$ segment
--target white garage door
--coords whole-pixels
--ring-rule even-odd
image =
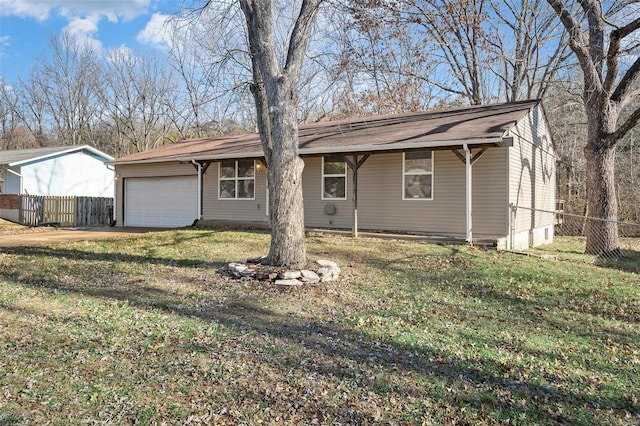
[[[164,227],[178,227],[191,225],[197,217],[197,178],[193,176],[183,176],[179,177],[145,178],[129,178],[125,179],[124,210],[125,226]]]

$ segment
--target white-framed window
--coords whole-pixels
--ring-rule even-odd
[[[403,200],[433,200],[433,151],[414,151],[412,152],[407,152],[403,154]]]
[[[323,157],[322,164],[322,200],[346,200],[347,188],[347,165],[343,157],[334,157],[329,156]]]
[[[218,198],[223,199],[255,200],[255,160],[226,160],[219,162],[219,183],[218,187],[219,191]]]

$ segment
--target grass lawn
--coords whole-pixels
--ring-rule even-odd
[[[428,424],[522,424],[623,425],[640,424],[640,275],[616,269],[548,260],[458,246],[441,246],[415,242],[310,234],[307,240],[310,260],[325,258],[337,261],[344,271],[340,282],[284,290],[247,281],[232,281],[217,274],[217,269],[229,261],[266,254],[269,237],[265,233],[203,230],[177,230],[117,239],[0,251],[0,424]]]
[[[614,257],[602,258],[598,256],[590,255],[585,254],[586,238],[582,237],[559,236],[554,238],[554,243],[540,246],[534,249],[530,249],[529,252],[534,254],[545,255],[551,254],[559,259],[574,262],[591,264],[633,272],[640,274],[640,238],[620,238],[621,257]]]

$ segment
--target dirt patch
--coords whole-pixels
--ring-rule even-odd
[[[108,227],[81,229],[46,227],[29,227],[13,224],[3,227],[5,220],[0,225],[0,247],[42,246],[64,242],[92,240],[104,238],[110,238],[150,232],[155,231],[161,231],[160,229],[142,228],[110,228]],[[16,225],[15,229],[10,225]]]
[[[32,227],[26,226],[12,222],[0,218],[0,236],[9,235],[26,234],[33,233],[52,232],[56,228],[44,227]]]

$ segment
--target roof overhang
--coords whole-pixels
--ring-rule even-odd
[[[410,142],[366,145],[362,144],[328,148],[327,147],[299,148],[300,157],[309,156],[343,154],[370,153],[377,153],[423,149],[452,149],[461,148],[465,144],[471,147],[476,146],[511,146],[514,138],[506,137],[494,137],[490,138],[464,139],[443,140],[424,142]],[[125,161],[121,162],[112,161],[108,162],[117,166],[124,165],[157,163],[174,162],[209,161],[228,160],[246,158],[264,158],[263,150],[252,151],[222,154],[208,153],[194,153],[190,155],[165,157],[142,160]]]
[[[108,161],[111,161],[115,158],[88,145],[83,145],[81,146],[75,146],[68,149],[57,151],[36,157],[30,158],[24,160],[16,161],[11,163],[7,163],[7,166],[11,167],[18,166],[44,160],[50,158],[71,153],[81,151],[87,151]]]

